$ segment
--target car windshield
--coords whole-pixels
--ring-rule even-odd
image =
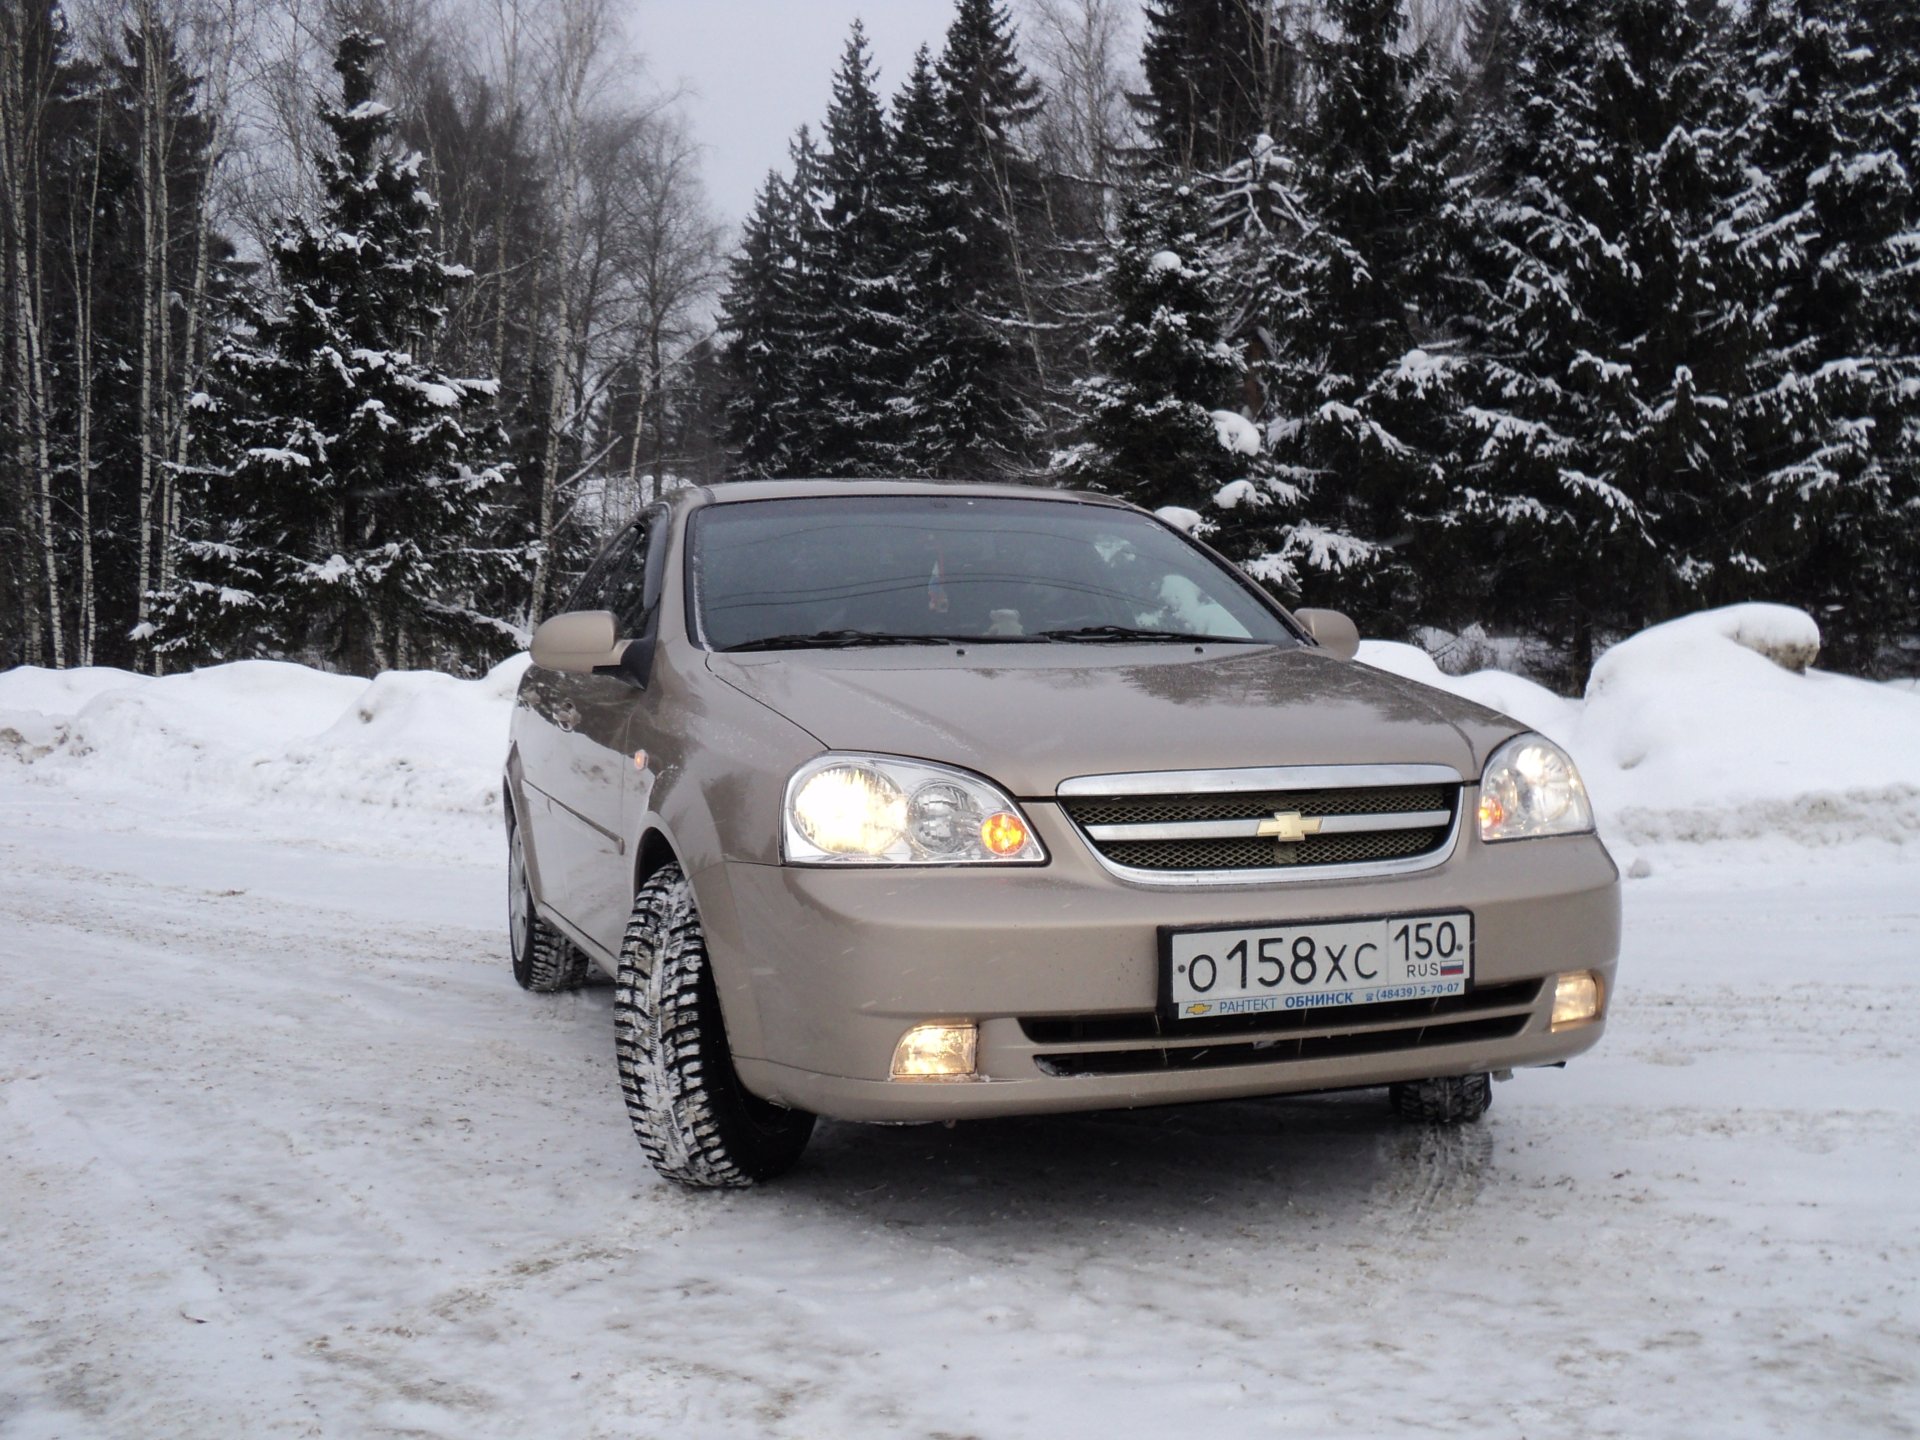
[[[717,651],[917,643],[1099,643],[1198,640],[1287,645],[1299,642],[1246,581],[1164,526],[1132,510],[1068,501],[996,497],[852,495],[722,503],[703,508],[693,519],[690,549],[695,607],[702,639]]]

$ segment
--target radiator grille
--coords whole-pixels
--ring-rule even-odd
[[[1162,796],[1077,797],[1065,802],[1071,816],[1082,825],[1171,822],[1216,819],[1262,819],[1278,811],[1293,811],[1307,817],[1414,812],[1452,808],[1456,787],[1425,785],[1239,793],[1225,792]]]
[[[1236,792],[1198,792],[1175,795],[1074,796],[1063,798],[1063,808],[1095,849],[1113,864],[1137,871],[1173,874],[1221,871],[1295,871],[1301,867],[1359,865],[1408,860],[1439,853],[1450,840],[1460,796],[1459,785],[1417,785]],[[1291,813],[1307,821],[1380,818],[1379,828],[1328,827],[1327,832],[1286,840],[1251,835],[1161,835],[1145,838],[1100,833],[1108,826],[1203,826],[1210,822],[1256,822]],[[1440,822],[1405,828],[1391,823],[1395,817],[1445,817]]]
[[[1277,868],[1299,865],[1329,865],[1402,858],[1430,852],[1443,843],[1448,830],[1440,828],[1307,837],[1304,841],[1281,845],[1260,838],[1186,841],[1098,841],[1099,849],[1117,863],[1135,868],[1172,871]]]

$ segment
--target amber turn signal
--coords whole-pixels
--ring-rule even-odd
[[[1019,816],[1002,810],[987,817],[980,825],[981,844],[991,853],[999,856],[1011,856],[1023,849],[1028,841],[1028,830]]]

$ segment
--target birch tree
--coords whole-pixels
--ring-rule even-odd
[[[58,668],[66,660],[60,583],[54,527],[42,280],[38,240],[39,166],[44,127],[55,79],[60,23],[51,6],[37,5],[31,9],[15,6],[0,13],[0,211],[4,212],[7,314],[10,337],[15,481],[23,532],[31,525],[42,593],[35,602],[21,595],[26,622],[25,651],[36,660],[44,652]],[[29,589],[21,576],[20,591]]]
[[[544,36],[543,85],[557,215],[552,249],[551,310],[544,320],[547,402],[539,475],[537,545],[529,620],[536,623],[545,616],[550,600],[558,526],[562,516],[562,471],[571,442],[578,439],[582,421],[584,325],[590,297],[579,293],[579,229],[591,114],[605,82],[613,24],[610,0],[557,0],[550,8],[550,28]]]

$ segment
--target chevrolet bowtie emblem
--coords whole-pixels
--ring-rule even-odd
[[[1271,818],[1260,823],[1257,833],[1260,837],[1271,838],[1284,843],[1298,843],[1310,836],[1319,834],[1322,828],[1322,821],[1319,817],[1305,818],[1298,812],[1277,812]]]

